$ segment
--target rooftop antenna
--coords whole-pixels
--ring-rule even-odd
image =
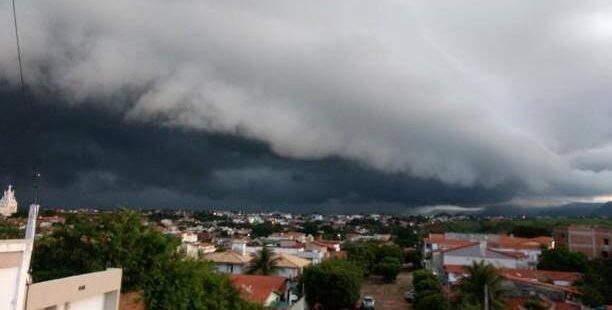
[[[39,172],[35,172],[33,180],[34,192],[34,204],[38,205],[39,195],[39,182],[41,175]]]

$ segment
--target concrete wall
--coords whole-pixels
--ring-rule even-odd
[[[443,260],[443,265],[454,265],[469,266],[474,262],[478,262],[483,261],[487,264],[490,264],[496,267],[500,267],[516,269],[517,267],[517,261],[513,259],[488,258],[477,257],[471,256],[458,256],[444,255]]]
[[[38,310],[50,307],[57,307],[57,309],[118,310],[120,286],[121,287],[122,270],[113,268],[105,271],[91,273],[42,282],[31,284],[28,288],[26,310]]]

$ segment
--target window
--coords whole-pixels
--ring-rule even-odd
[[[604,238],[604,245],[609,245],[609,239],[608,238]]]
[[[601,253],[603,258],[607,258],[609,255],[608,256],[608,251],[602,251]]]

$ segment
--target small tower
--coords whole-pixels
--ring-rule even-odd
[[[12,189],[12,185],[9,185],[7,190],[4,191],[4,195],[3,196],[0,200],[0,215],[7,217],[17,212],[17,210],[18,204],[16,198],[15,200],[14,190]]]

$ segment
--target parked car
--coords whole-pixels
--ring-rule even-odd
[[[375,307],[375,299],[371,296],[365,296],[362,301],[362,309],[373,310]]]
[[[409,302],[413,302],[415,293],[414,294],[414,290],[408,290],[404,292],[404,299]]]

